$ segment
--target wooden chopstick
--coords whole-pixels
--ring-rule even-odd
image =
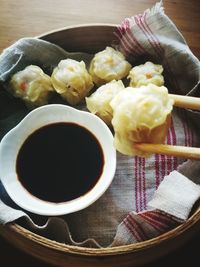
[[[177,146],[171,145],[161,144],[139,143],[135,143],[134,146],[135,148],[145,152],[153,153],[158,154],[168,155],[177,157],[181,157],[191,159],[200,159],[200,148],[194,147]],[[196,110],[200,110],[200,98],[196,97],[186,96],[181,95],[169,94],[170,97],[173,98],[174,102],[174,106],[190,109]]]
[[[200,98],[198,97],[185,96],[181,95],[169,94],[170,97],[173,98],[174,102],[174,106],[180,107],[183,108],[198,110],[200,110]]]
[[[153,153],[158,154],[168,155],[177,157],[181,157],[189,159],[200,159],[200,148],[194,147],[177,146],[171,145],[159,144],[141,143],[135,143],[134,146],[135,148],[145,152]]]

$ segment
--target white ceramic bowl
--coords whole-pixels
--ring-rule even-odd
[[[113,136],[106,124],[96,116],[88,112],[78,110],[69,106],[57,104],[43,106],[32,111],[14,128],[5,135],[0,144],[0,178],[8,194],[15,203],[24,209],[31,212],[42,215],[48,215],[53,216],[71,213],[85,208],[90,205],[100,197],[104,193],[111,183],[115,174],[116,164],[116,151],[113,145]],[[57,122],[72,122],[84,127],[90,131],[97,139],[102,147],[104,158],[104,165],[101,176],[95,186],[87,193],[77,198],[66,202],[56,203],[44,201],[30,194],[22,185],[18,178],[16,170],[16,161],[19,150],[24,142],[31,133],[45,125]]]

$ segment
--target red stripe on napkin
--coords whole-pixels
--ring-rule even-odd
[[[135,200],[136,212],[139,212],[139,199],[138,184],[138,165],[139,157],[136,156],[135,159],[134,173],[135,175]]]
[[[145,167],[145,158],[137,157],[135,157],[135,164],[134,168],[135,180],[135,199],[136,211],[138,212],[143,210],[146,209],[146,186]]]
[[[180,220],[170,215],[165,213],[158,210],[152,211],[147,211],[137,214],[131,211],[119,226],[118,226],[116,235],[113,242],[110,246],[117,246],[129,244],[137,242],[141,242],[150,239],[159,235],[179,225],[180,224]]]

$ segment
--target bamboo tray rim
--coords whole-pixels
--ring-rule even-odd
[[[79,255],[88,256],[109,256],[123,254],[133,253],[142,250],[147,249],[151,247],[156,246],[163,242],[168,241],[180,235],[187,230],[200,221],[200,206],[196,211],[187,221],[173,229],[169,231],[154,238],[144,241],[127,245],[119,246],[115,247],[97,248],[82,247],[78,246],[70,245],[51,240],[47,238],[34,233],[27,229],[15,223],[12,223],[6,226],[8,231],[15,232],[21,235],[25,238],[27,238],[40,245],[47,247],[52,250],[55,250],[61,252]]]
[[[119,24],[105,23],[85,23],[81,24],[76,24],[64,27],[56,28],[52,30],[48,31],[45,32],[39,35],[35,36],[35,38],[42,39],[47,35],[53,34],[59,32],[68,30],[72,30],[81,28],[100,27],[106,27],[115,28],[120,25]]]
[[[100,257],[134,253],[151,248],[180,236],[182,233],[188,230],[196,224],[200,222],[200,205],[193,214],[183,223],[169,231],[151,239],[137,243],[133,243],[133,244],[114,247],[98,248],[92,248],[69,245],[64,243],[60,243],[42,236],[34,233],[16,223],[10,223],[4,226],[0,226],[0,230],[5,229],[2,231],[4,232],[0,231],[0,235],[5,237],[8,233],[10,234],[15,233],[22,236],[22,238],[27,239],[37,244],[45,247],[53,251],[61,253],[65,253],[72,254],[78,256]],[[105,27],[116,28],[119,24],[101,23],[89,23],[85,24],[78,24],[56,29],[49,31],[43,33],[34,37],[45,40],[45,36],[51,35],[58,32],[71,30],[90,27]]]

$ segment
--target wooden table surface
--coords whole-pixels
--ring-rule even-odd
[[[36,36],[51,30],[77,24],[94,23],[114,23],[118,24],[125,18],[142,12],[158,1],[154,0],[56,0],[4,0],[0,0],[0,52],[18,39],[24,37]],[[163,0],[166,14],[172,19],[186,40],[193,53],[200,59],[200,33],[199,29],[200,23],[200,0]],[[156,262],[147,265],[148,267],[167,266],[173,265],[182,266],[199,266],[198,262],[199,257],[200,233],[182,248]],[[19,251],[0,237],[0,266],[5,267],[18,266],[22,267],[27,266],[46,267],[50,265],[41,262]]]

